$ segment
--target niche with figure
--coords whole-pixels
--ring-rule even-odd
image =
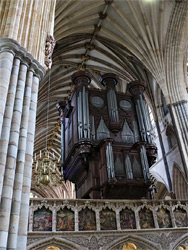
[[[159,228],[171,228],[172,226],[170,214],[170,211],[162,207],[160,208],[159,208],[157,212],[157,216]]]
[[[175,222],[177,227],[187,227],[188,225],[188,218],[187,213],[184,209],[180,208],[176,208],[174,211]]]
[[[95,212],[90,209],[87,208],[82,210],[79,213],[79,229],[80,231],[91,230],[96,230],[96,221]]]
[[[74,212],[72,210],[65,207],[66,208],[60,209],[57,213],[57,219],[56,230],[59,231],[74,231]]]
[[[110,209],[106,208],[107,209],[103,209],[100,213],[100,224],[101,230],[115,230],[117,229],[116,222],[116,216],[115,212]]]
[[[140,227],[143,229],[152,228],[156,227],[154,225],[153,214],[151,210],[147,208],[144,208],[139,211],[140,223]]]
[[[136,227],[136,223],[135,216],[134,212],[130,209],[126,208],[126,209],[121,210],[120,215],[120,221],[121,229],[135,229]]]
[[[52,231],[52,211],[50,211],[50,210],[43,207],[43,208],[40,209],[34,212],[33,227],[33,231]]]

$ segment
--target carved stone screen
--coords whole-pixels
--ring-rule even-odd
[[[52,212],[50,210],[43,207],[43,208],[34,212],[34,218],[33,231],[52,231]]]

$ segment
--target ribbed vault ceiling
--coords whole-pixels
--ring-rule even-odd
[[[52,68],[46,75],[40,84],[37,115],[35,145],[34,151],[39,157],[39,151],[48,147],[51,153],[54,153],[58,160],[60,156],[60,131],[59,114],[56,105],[57,102],[65,99],[73,88],[71,81],[71,75],[78,70],[86,70],[91,72],[94,77],[90,87],[103,88],[98,81],[99,76],[105,73],[113,72],[120,77],[120,83],[117,90],[125,92],[127,83],[135,79],[147,80],[147,72],[150,72],[159,83],[164,77],[164,70],[163,51],[165,43],[165,37],[172,8],[174,7],[175,1],[157,0],[150,1],[144,0],[105,0],[57,0],[54,28],[54,36],[56,40],[56,44],[53,55],[53,64]]]

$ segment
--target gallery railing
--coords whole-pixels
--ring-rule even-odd
[[[38,231],[59,231],[57,232],[66,231],[89,231],[112,230],[121,230],[148,229],[161,228],[159,229],[168,228],[173,228],[188,227],[188,200],[162,200],[158,201],[152,200],[73,200],[51,199],[31,199],[30,202],[29,228],[29,232]]]

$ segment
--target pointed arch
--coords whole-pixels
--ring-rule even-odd
[[[175,163],[174,162],[173,171],[173,189],[176,199],[187,199],[188,191],[188,185],[184,176],[179,166]]]
[[[80,246],[67,240],[60,238],[56,237],[52,237],[48,238],[46,236],[45,240],[44,237],[41,241],[40,239],[31,244],[27,246],[27,250],[42,250],[48,248],[48,247],[54,245],[52,246],[57,247],[61,249],[72,250],[84,250]]]
[[[123,250],[124,243],[125,244],[129,242],[130,242],[136,245],[138,249],[142,249],[153,250],[159,250],[160,248],[161,247],[157,244],[152,243],[148,240],[142,238],[144,237],[140,237],[135,235],[126,235],[128,236],[124,236],[113,241],[104,248],[104,250],[113,250],[120,249],[121,246]]]
[[[177,247],[184,246],[188,241],[188,233],[185,234],[177,239],[174,243],[174,245],[172,249],[172,250],[176,250],[180,248]]]

